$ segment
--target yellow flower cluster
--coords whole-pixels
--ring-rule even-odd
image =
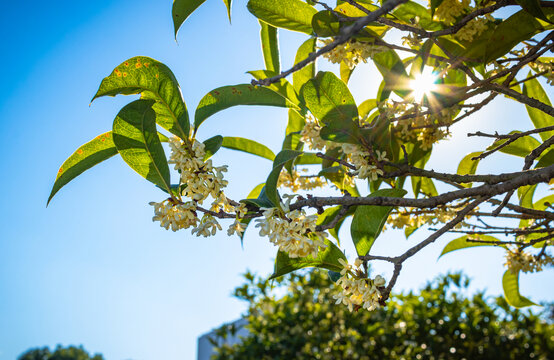
[[[484,31],[487,29],[487,26],[491,19],[490,15],[484,17],[479,17],[475,18],[470,21],[455,34],[454,37],[460,40],[471,41],[475,38],[479,36]]]
[[[153,202],[148,203],[154,207],[154,214],[153,221],[160,221],[160,226],[165,228],[167,230],[170,226],[172,231],[176,231],[184,228],[185,229],[196,225],[198,221],[196,210],[196,206],[194,202],[190,202],[179,204],[174,203],[173,199],[168,199],[159,203]]]
[[[434,20],[441,21],[449,24],[453,24],[459,16],[464,15],[467,11],[471,9],[469,5],[471,0],[444,0],[439,7],[436,8],[434,15]]]
[[[381,46],[377,46],[373,44],[354,40],[351,40],[343,44],[339,45],[327,53],[323,54],[323,56],[333,63],[339,63],[343,62],[351,69],[361,62],[367,62],[367,59],[380,52],[386,51],[387,49]],[[322,39],[323,47],[333,42],[335,39]]]
[[[452,123],[452,120],[458,110],[458,106],[452,106],[431,114],[416,116],[410,120],[406,119],[396,122],[393,129],[398,132],[403,140],[408,141],[419,141],[423,150],[429,149],[437,142],[451,135],[447,127]],[[405,102],[394,102],[391,104],[386,104],[383,113],[390,117],[394,117],[406,115],[417,115],[420,110],[419,105]]]
[[[518,271],[523,271],[524,273],[533,272],[537,272],[542,271],[544,266],[550,266],[554,265],[554,258],[548,254],[544,254],[539,258],[529,253],[515,249],[509,249],[506,253],[505,257],[506,261],[505,265],[512,273],[517,274]]]
[[[537,72],[538,73],[546,72],[546,73],[542,75],[546,78],[547,83],[550,85],[554,85],[554,63],[550,62],[546,62],[536,61],[537,62],[530,63],[531,68]]]
[[[256,227],[260,228],[259,236],[268,236],[271,243],[279,247],[279,250],[287,253],[290,258],[308,257],[307,256],[317,257],[319,249],[324,249],[327,245],[324,244],[325,236],[324,232],[316,232],[317,215],[306,215],[305,210],[296,210],[288,212],[284,214],[278,208],[270,208],[265,210],[261,219],[256,219]],[[284,206],[285,209],[289,206]]]
[[[407,208],[403,210],[397,210],[391,213],[387,220],[387,224],[388,224],[397,229],[402,229],[406,227],[413,227],[418,228],[426,224],[431,225],[444,224],[454,219],[457,215],[457,209],[455,208],[441,206],[426,212],[420,211],[414,208]],[[467,222],[463,221],[454,226],[456,228],[467,226]],[[473,216],[470,214],[465,217],[467,220]]]
[[[298,171],[293,170],[292,177],[289,172],[284,169],[279,176],[277,186],[280,187],[285,187],[290,189],[294,192],[297,192],[299,190],[312,190],[317,188],[324,187],[327,183],[325,180],[318,176],[313,176],[309,177],[300,175]],[[304,173],[308,169],[303,169]]]
[[[373,279],[363,278],[363,272],[360,268],[362,262],[357,258],[353,266],[343,259],[338,259],[343,267],[340,279],[335,283],[342,289],[339,293],[333,296],[336,300],[336,304],[345,304],[351,312],[360,308],[366,309],[370,311],[374,310],[380,306],[379,301],[381,297],[381,292],[386,282],[384,278],[378,275]]]

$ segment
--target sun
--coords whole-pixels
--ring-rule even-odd
[[[420,102],[424,96],[437,89],[436,80],[437,82],[437,77],[435,73],[429,68],[425,68],[425,69],[412,80],[411,80],[409,85],[412,90],[412,95],[415,101]]]

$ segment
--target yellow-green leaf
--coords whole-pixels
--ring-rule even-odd
[[[494,241],[499,241],[499,239],[489,235],[465,235],[455,239],[449,242],[443,249],[439,257],[439,258],[448,253],[457,250],[475,247],[486,246],[496,246],[490,243],[470,242],[466,241],[469,239],[476,239],[485,241],[489,242]],[[505,248],[505,245],[495,245],[499,247]]]
[[[269,148],[264,145],[252,140],[240,137],[224,137],[222,142],[222,146],[229,149],[236,150],[259,156],[267,159],[272,161],[275,159],[275,155]]]
[[[515,274],[508,270],[504,274],[502,280],[503,289],[505,298],[508,303],[512,306],[519,308],[530,306],[536,304],[530,300],[520,294],[519,289],[519,272]]]
[[[117,154],[117,150],[113,142],[111,130],[96,137],[92,140],[81,146],[63,163],[58,172],[51,192],[47,202],[47,205],[53,197],[59,190],[73,179],[85,171],[105,160]]]
[[[302,32],[308,34],[312,34],[311,20],[313,16],[317,11],[315,8],[300,0],[249,0],[247,7],[249,11],[259,19],[275,27],[283,28],[294,31]]]
[[[180,91],[179,85],[174,75],[167,66],[153,59],[139,55],[124,62],[114,69],[112,73],[104,79],[92,101],[99,97],[106,96],[141,94],[141,99],[157,101],[153,108],[157,114],[156,119],[158,124],[167,130],[183,139],[187,139],[189,135],[189,122],[188,113]]]
[[[529,97],[533,98],[542,102],[549,106],[552,106],[549,98],[539,81],[535,78],[525,82],[523,85],[523,94]],[[525,105],[530,118],[536,128],[540,128],[554,125],[554,118],[538,109]],[[544,141],[554,136],[554,131],[548,131],[539,133],[540,137]],[[533,75],[530,71],[529,76]]]
[[[265,65],[267,70],[277,73],[280,73],[279,43],[278,40],[278,29],[262,21],[259,21],[261,27],[260,34],[262,50]]]
[[[215,89],[211,91],[202,98],[196,110],[195,117],[195,131],[209,117],[220,111],[234,106],[243,105],[258,105],[284,107],[297,107],[279,94],[265,87],[256,87],[249,84],[240,84],[233,86],[226,86]]]

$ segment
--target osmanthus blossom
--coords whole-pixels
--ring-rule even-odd
[[[381,292],[386,282],[382,276],[378,275],[373,279],[364,277],[364,273],[361,269],[362,261],[357,258],[352,266],[345,259],[338,259],[343,267],[340,273],[341,277],[337,280],[336,284],[340,287],[340,291],[333,296],[337,304],[345,304],[351,312],[360,308],[370,311],[377,309],[380,305]]]

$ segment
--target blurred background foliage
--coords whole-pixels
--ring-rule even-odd
[[[246,317],[248,323],[247,328],[251,335],[237,344],[224,344],[225,340],[239,330],[232,324],[223,326],[215,332],[217,337],[212,340],[217,352],[216,359],[459,359],[551,359],[554,352],[554,326],[550,304],[544,307],[543,313],[536,314],[529,310],[522,311],[509,306],[503,297],[489,297],[483,292],[468,294],[469,278],[459,273],[441,276],[424,286],[419,293],[395,294],[385,307],[373,312],[363,311],[350,313],[345,306],[335,305],[330,279],[325,272],[314,271],[304,274],[290,274],[271,283],[249,273],[245,274],[246,282],[235,290],[235,296],[250,303]]]
[[[52,353],[48,347],[30,349],[19,357],[18,360],[104,360],[103,355],[97,354],[91,356],[82,346],[78,347],[73,346],[63,347],[59,344]]]

